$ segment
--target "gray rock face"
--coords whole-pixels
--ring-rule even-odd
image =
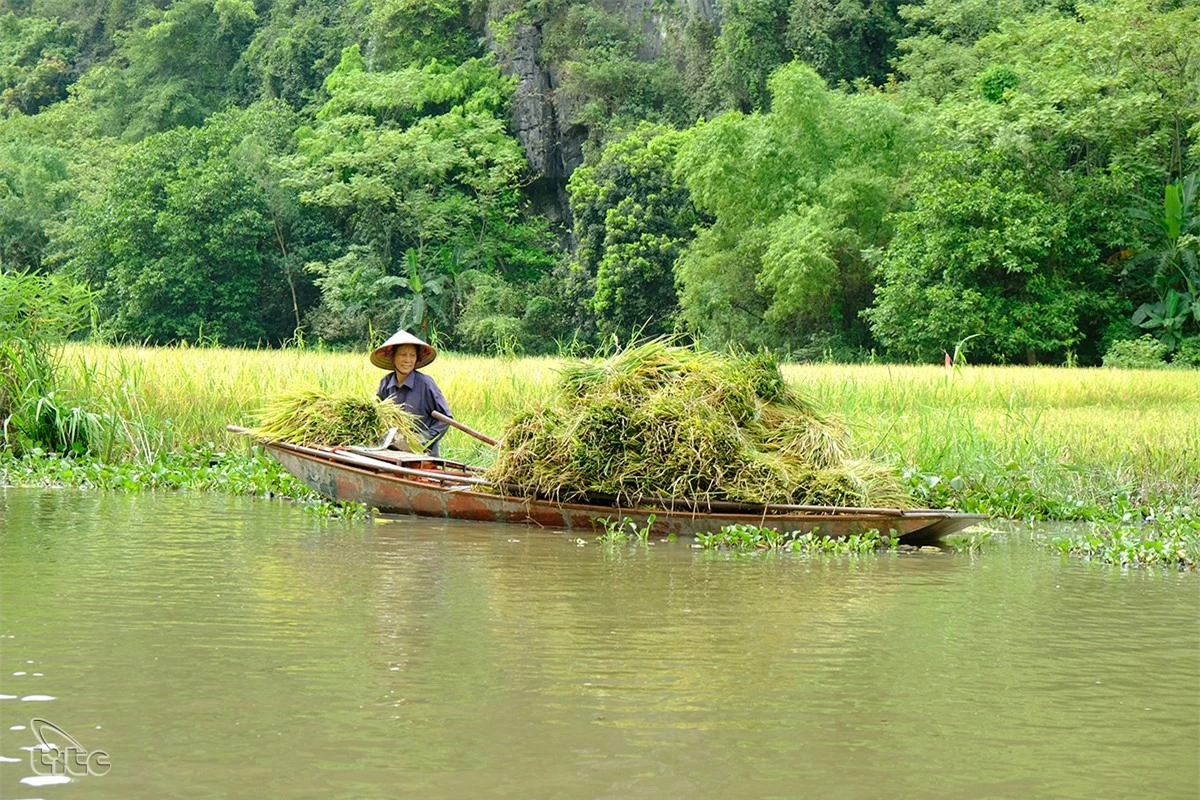
[[[524,146],[530,169],[536,174],[551,175],[555,173],[555,111],[552,105],[549,74],[539,63],[538,56],[542,41],[540,28],[523,22],[518,26],[506,52],[496,54],[501,58],[500,65],[503,72],[518,79],[511,106],[512,122],[516,134]]]
[[[511,104],[511,119],[514,132],[525,150],[532,180],[527,189],[536,209],[565,230],[570,230],[571,220],[566,185],[571,173],[582,161],[582,145],[587,137],[586,129],[561,122],[570,118],[569,112],[555,96],[556,81],[553,70],[539,61],[542,39],[541,26],[524,22],[515,26],[509,39],[505,43],[490,42],[502,72],[518,79]]]
[[[490,31],[511,9],[504,0],[493,0],[488,9],[489,47],[496,56],[502,72],[518,80],[511,104],[512,128],[525,150],[531,174],[531,182],[527,190],[537,210],[569,232],[572,223],[565,185],[571,174],[583,161],[583,146],[588,138],[588,128],[570,122],[575,118],[565,93],[557,92],[560,82],[556,65],[541,62],[542,33],[540,20],[522,21],[509,28],[504,42],[495,41]],[[668,36],[678,29],[678,16],[698,14],[716,24],[720,15],[715,0],[675,0],[656,7],[656,0],[592,0],[641,29],[641,45],[638,51],[638,59],[652,61],[661,55]]]

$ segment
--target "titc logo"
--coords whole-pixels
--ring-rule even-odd
[[[37,775],[46,775],[79,777],[84,775],[102,776],[108,773],[111,767],[108,754],[102,750],[89,751],[75,739],[60,728],[46,720],[34,718],[29,725],[40,743],[31,750],[30,757],[31,767]]]

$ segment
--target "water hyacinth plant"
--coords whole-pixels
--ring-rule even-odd
[[[313,389],[300,389],[279,394],[269,401],[262,410],[259,424],[250,431],[259,438],[303,445],[343,446],[376,444],[392,427],[397,429],[396,441],[405,443],[412,452],[421,452],[423,448],[416,424],[416,417],[393,402],[350,394],[330,394]]]
[[[597,535],[597,541],[606,544],[622,544],[631,539],[643,544],[648,542],[650,533],[657,515],[652,514],[648,516],[646,525],[639,528],[636,523],[627,517],[617,520],[606,518],[600,522],[603,532]]]
[[[697,534],[695,541],[701,549],[747,552],[761,550],[788,552],[802,554],[824,554],[837,555],[871,553],[885,549],[895,549],[899,543],[898,537],[882,535],[876,528],[842,538],[825,537],[815,530],[802,534],[798,532],[783,533],[775,529],[744,524],[725,525],[719,532]]]
[[[1076,556],[1118,566],[1170,566],[1194,571],[1200,564],[1200,517],[1186,510],[1175,509],[1163,514],[1149,525],[1094,525],[1088,532],[1045,540],[1043,544],[1065,555]]]
[[[499,483],[520,486],[532,494],[565,500],[600,493],[634,505],[648,498],[678,498],[702,504],[706,500],[846,506],[912,507],[913,503],[896,472],[884,465],[852,457],[847,429],[838,419],[822,413],[786,384],[774,359],[766,355],[724,355],[673,346],[655,339],[598,362],[570,362],[561,369],[557,397],[516,417],[504,432],[490,477]]]

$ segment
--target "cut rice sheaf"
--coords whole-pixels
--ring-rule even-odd
[[[556,399],[517,418],[504,430],[489,478],[530,495],[569,500],[602,493],[634,506],[644,498],[672,498],[701,503],[707,500],[814,505],[912,507],[912,502],[895,469],[853,456],[848,428],[831,415],[822,413],[785,382],[774,359],[767,354],[725,355],[673,346],[656,339],[600,361],[568,363],[562,370]]]
[[[250,431],[260,438],[308,446],[331,446],[374,445],[392,428],[398,429],[396,440],[404,442],[415,453],[423,450],[415,416],[393,402],[346,394],[330,394],[314,389],[300,389],[281,393],[268,400],[260,412],[260,423]]]

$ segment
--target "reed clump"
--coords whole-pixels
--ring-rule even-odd
[[[570,362],[561,369],[557,397],[515,418],[503,433],[490,477],[496,482],[518,486],[530,494],[568,500],[592,494],[610,495],[622,503],[635,504],[649,497],[670,497],[700,503],[709,500],[818,505],[910,507],[913,502],[896,474],[886,466],[852,457],[846,425],[819,410],[788,386],[770,355],[722,355],[673,346],[657,339],[597,362]]]
[[[260,438],[308,446],[318,445],[329,446],[374,445],[392,428],[397,428],[396,443],[405,442],[411,451],[420,452],[424,449],[418,431],[416,417],[393,402],[352,394],[332,394],[312,389],[300,389],[280,393],[269,400],[261,410],[259,424],[249,430]]]

